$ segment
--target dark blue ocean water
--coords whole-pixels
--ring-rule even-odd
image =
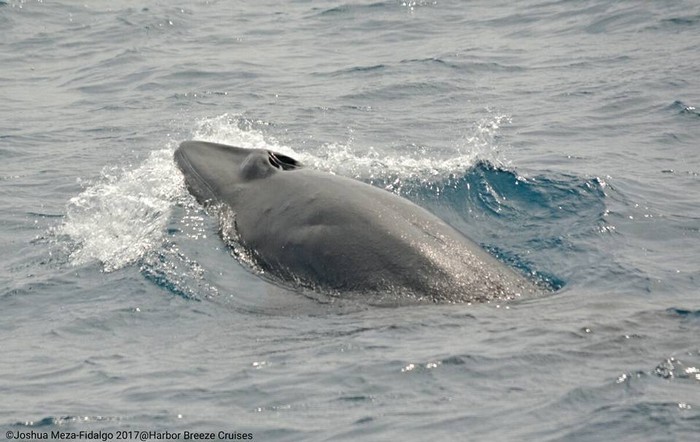
[[[588,440],[649,441],[698,440],[700,425],[700,5],[694,1],[426,1],[86,2],[0,0],[0,348],[0,437],[33,432],[100,430],[251,432],[256,440]],[[270,281],[233,253],[217,235],[218,221],[201,209],[186,192],[171,155],[180,141],[194,138],[278,150],[314,167],[386,187],[430,209],[515,268],[548,281],[552,294],[505,304],[374,307],[358,300],[315,296]]]

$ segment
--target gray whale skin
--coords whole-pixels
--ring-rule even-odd
[[[240,148],[211,142],[184,141],[175,152],[175,161],[183,173],[188,190],[203,206],[220,205],[231,209],[235,222],[222,225],[222,236],[237,239],[262,269],[281,279],[335,294],[352,293],[381,297],[391,294],[402,299],[435,302],[479,302],[510,299],[541,291],[538,286],[506,266],[465,236],[428,211],[409,201],[390,192],[359,181],[304,167],[294,159],[268,150]]]

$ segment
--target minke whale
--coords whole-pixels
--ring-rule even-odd
[[[358,293],[379,299],[413,300],[445,303],[505,300],[542,291],[536,284],[499,261],[473,241],[425,209],[393,193],[356,180],[305,167],[295,159],[269,150],[242,148],[204,141],[184,141],[175,152],[175,161],[184,175],[187,188],[200,204],[220,207],[233,214],[233,222],[222,223],[222,237],[236,239],[262,270],[284,281],[337,295]]]

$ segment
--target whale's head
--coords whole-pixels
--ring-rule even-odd
[[[237,187],[255,180],[264,179],[280,172],[291,171],[301,168],[301,164],[293,158],[271,151],[263,149],[248,149],[210,142],[196,141],[184,141],[175,152],[175,161],[184,174],[188,188],[200,203],[215,201],[226,195],[236,192]]]

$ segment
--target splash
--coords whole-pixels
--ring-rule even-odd
[[[79,194],[69,201],[64,224],[58,227],[55,232],[58,236],[67,235],[71,241],[69,256],[70,262],[77,265],[96,260],[102,263],[104,271],[110,272],[135,262],[146,254],[162,245],[174,202],[185,193],[182,175],[177,171],[172,159],[172,148],[153,151],[141,165],[131,170],[110,169],[103,171],[101,178],[90,184]]]
[[[329,143],[315,148],[307,146],[307,150],[300,152],[280,142],[273,137],[265,134],[266,122],[254,121],[228,114],[218,116],[199,120],[193,134],[194,139],[234,145],[245,148],[273,150],[297,159],[309,167],[366,181],[382,181],[387,184],[407,179],[423,182],[436,182],[454,175],[461,175],[480,161],[485,161],[495,164],[502,164],[499,141],[499,133],[501,126],[510,122],[510,116],[492,114],[473,123],[465,129],[465,134],[460,140],[438,151],[423,146],[411,145],[398,148],[389,146],[356,148],[351,141],[347,144]]]
[[[192,139],[232,145],[248,149],[269,149],[290,156],[301,158],[302,154],[276,140],[273,136],[265,136],[265,129],[269,124],[259,120],[251,120],[226,113],[219,116],[197,120],[192,135]]]

